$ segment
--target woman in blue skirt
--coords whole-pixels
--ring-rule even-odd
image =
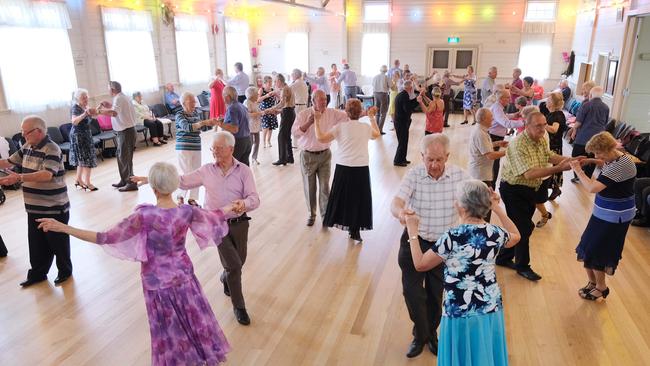
[[[514,246],[520,239],[520,235],[516,227],[499,204],[499,196],[484,183],[478,180],[467,180],[458,187],[456,207],[461,224],[443,233],[432,248],[422,254],[418,236],[419,219],[415,214],[406,216],[406,223],[414,266],[419,271],[428,271],[445,261],[444,280],[444,307],[438,346],[438,366],[499,366],[508,364],[506,341],[501,293],[496,279],[495,258],[501,248]],[[488,223],[483,220],[491,209],[503,224],[504,228]]]
[[[630,224],[636,213],[633,187],[636,179],[636,168],[634,163],[628,156],[616,149],[618,143],[609,132],[602,132],[592,137],[587,143],[586,151],[595,155],[598,167],[591,177],[587,177],[581,167],[588,159],[583,160],[582,164],[578,161],[571,162],[571,166],[580,179],[580,183],[591,193],[596,193],[592,215],[576,249],[578,261],[583,262],[587,273],[588,281],[587,285],[577,291],[582,298],[593,301],[599,298],[606,298],[610,292],[605,280],[605,275],[613,275],[621,258],[626,235]]]

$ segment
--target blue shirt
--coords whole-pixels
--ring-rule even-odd
[[[201,121],[201,112],[196,108],[192,114],[188,114],[184,111],[177,112],[176,117],[176,143],[175,150],[194,151],[201,151],[201,141],[200,134],[201,130],[194,127],[193,125]]]
[[[170,110],[170,111],[181,106],[180,101],[180,97],[174,92],[170,92],[166,91],[164,95],[165,101],[165,103]],[[175,99],[176,103],[172,103]]]
[[[338,84],[339,83],[343,82],[345,85],[345,87],[353,87],[357,85],[357,80],[356,73],[348,69],[343,71],[337,80]]]
[[[227,82],[227,85],[235,88],[239,96],[244,96],[245,92],[249,85],[249,78],[247,74],[242,71],[243,72],[238,72],[234,77]]]
[[[225,124],[236,125],[238,128],[238,132],[234,134],[234,138],[244,138],[250,136],[250,131],[249,127],[248,114],[246,108],[240,103],[235,101],[228,105],[227,106],[224,121]]]
[[[575,144],[582,145],[586,145],[590,138],[604,130],[609,119],[609,107],[599,98],[592,98],[581,106],[576,117],[576,121],[580,122],[581,124],[577,131],[576,135]]]

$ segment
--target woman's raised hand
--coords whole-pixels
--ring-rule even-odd
[[[37,222],[39,222],[38,229],[39,229],[45,232],[50,232],[48,231],[57,232],[64,232],[67,225],[64,224],[54,219],[50,218],[42,218],[40,219],[36,219]]]

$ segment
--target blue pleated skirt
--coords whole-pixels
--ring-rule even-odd
[[[508,365],[508,359],[503,312],[503,310],[483,315],[453,318],[444,316],[442,318],[439,339],[437,366],[497,366]]]

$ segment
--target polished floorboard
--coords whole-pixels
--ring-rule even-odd
[[[243,287],[253,324],[247,327],[238,325],[217,277],[222,269],[216,248],[199,251],[191,234],[186,242],[197,276],[232,347],[227,365],[434,365],[435,357],[427,350],[411,361],[404,356],[411,339],[411,324],[404,303],[397,260],[398,240],[403,228],[390,216],[389,205],[407,169],[391,165],[397,141],[387,122],[385,137],[369,143],[373,200],[374,230],[362,233],[363,244],[355,244],[340,230],[305,226],[307,217],[299,164],[276,168],[270,164],[278,157],[275,135],[272,148],[259,148],[261,165],[253,167],[262,207],[252,213],[248,257],[243,273]],[[584,272],[573,251],[589,218],[593,197],[569,181],[569,173],[565,173],[564,194],[547,206],[554,216],[545,227],[535,230],[531,240],[532,265],[544,278],[535,284],[499,267],[497,272],[504,299],[509,357],[511,365],[650,365],[650,233],[647,229],[630,227],[622,260],[616,275],[607,279],[612,294],[603,302],[589,302],[577,297],[577,289],[586,283]],[[0,260],[0,365],[146,365],[150,363],[150,337],[137,263],[113,259],[96,246],[75,239],[71,240],[74,278],[58,288],[52,284],[57,269],[50,270],[50,281],[23,290],[18,286],[29,268],[26,220],[21,192],[7,191],[8,201],[0,207],[0,233],[9,247],[9,257]],[[115,159],[106,159],[93,172],[94,183],[101,189],[93,193],[74,190],[74,172],[67,173],[72,225],[102,231],[127,216],[138,203],[153,202],[153,194],[147,186],[137,192],[119,193],[110,186],[118,177]],[[153,148],[140,143],[134,157],[136,175],[145,175],[151,163],[162,160],[177,163],[173,144]],[[470,126],[460,126],[461,116],[455,115],[447,132],[452,142],[450,162],[466,167]],[[423,114],[415,114],[408,159],[419,163],[419,139],[423,134]],[[210,161],[211,132],[203,135],[203,162]]]

